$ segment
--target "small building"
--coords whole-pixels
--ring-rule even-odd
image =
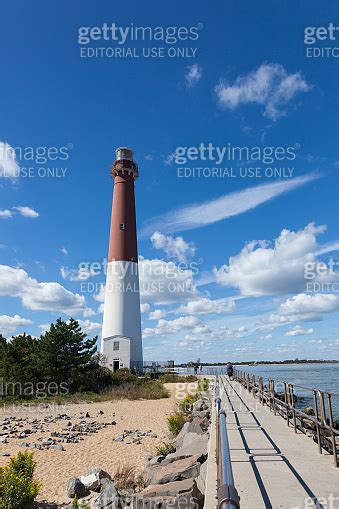
[[[112,370],[114,372],[122,368],[126,368],[130,369],[130,365],[131,351],[131,339],[127,337],[115,335],[104,339],[101,351],[105,358],[105,366]]]

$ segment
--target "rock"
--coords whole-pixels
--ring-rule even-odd
[[[5,457],[10,457],[11,455],[11,454],[7,452],[4,452],[0,454],[0,456]]]
[[[207,468],[207,461],[205,461],[201,466],[199,475],[196,479],[196,481],[197,487],[200,492],[200,493],[204,495],[206,490],[206,486]]]
[[[115,487],[114,483],[109,479],[103,478],[101,481],[101,491],[100,496],[96,499],[95,504],[98,509],[121,509],[122,507],[121,498],[118,492]]]
[[[92,467],[85,475],[80,478],[81,482],[83,483],[87,490],[93,491],[99,489],[101,485],[101,480],[103,479],[107,479],[111,480],[111,478],[109,474],[100,468],[98,467]]]
[[[206,410],[208,410],[209,406],[208,405],[204,400],[200,399],[198,399],[193,405],[193,413],[200,412]]]
[[[80,479],[73,477],[74,478],[70,478],[67,484],[67,495],[69,498],[73,498],[76,496],[77,498],[81,498],[87,495],[88,495],[88,490],[87,492],[86,488],[80,480]]]
[[[165,458],[165,456],[164,456],[158,455],[160,456],[150,457],[152,458],[148,460],[150,466],[157,465],[162,462]]]
[[[51,450],[66,451],[65,450],[63,446],[59,444],[54,444],[56,445],[51,445],[50,447],[50,451]]]
[[[88,411],[85,416],[86,418],[90,418],[90,415]]]
[[[176,481],[180,481],[185,479],[194,478],[198,476],[200,472],[199,456],[198,455],[174,461],[163,467],[159,467],[153,470],[153,472],[149,480],[149,484],[153,485],[171,483]]]
[[[307,415],[314,416],[315,414],[314,409],[311,407],[307,407],[302,411]]]
[[[139,509],[149,507],[157,507],[156,503],[159,498],[159,503],[158,507],[171,507],[171,509],[178,509],[184,507],[188,507],[187,502],[189,499],[189,507],[194,507],[197,509],[202,509],[203,505],[203,497],[198,489],[194,480],[192,479],[187,479],[185,480],[159,485],[153,485],[149,486],[141,492],[135,495],[133,499],[133,508]],[[154,504],[148,500],[154,498]]]
[[[207,456],[208,440],[208,434],[198,435],[194,433],[187,433],[184,438],[182,443],[182,447],[178,449],[173,453],[167,455],[165,459],[162,463],[163,466],[177,460],[185,458],[191,456],[198,455],[200,459],[199,460],[201,463],[205,460]]]

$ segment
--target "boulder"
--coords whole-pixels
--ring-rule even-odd
[[[133,499],[133,508],[138,509],[145,509],[157,507],[156,503],[159,499],[159,503],[158,507],[170,507],[174,509],[178,509],[184,507],[194,507],[197,509],[202,509],[204,497],[202,496],[193,479],[186,479],[184,480],[158,485],[151,485],[149,486],[141,492],[135,495]]]
[[[101,490],[100,495],[95,501],[95,506],[99,509],[122,509],[122,503],[121,498],[112,480],[105,478],[101,479]]]
[[[207,461],[205,461],[201,466],[199,475],[196,479],[196,481],[197,487],[200,492],[200,493],[204,495],[206,490],[207,467]]]
[[[193,413],[204,411],[204,410],[208,410],[209,406],[203,399],[198,399],[193,405]]]
[[[111,476],[106,472],[100,468],[95,466],[90,469],[85,475],[81,477],[81,481],[85,486],[88,490],[93,491],[98,490],[101,486],[101,480],[104,479],[111,479]]]
[[[77,498],[81,498],[86,496],[87,494],[88,496],[88,490],[87,492],[86,488],[80,480],[80,479],[73,477],[74,478],[70,478],[67,484],[67,496],[72,499],[76,496]]]
[[[314,409],[311,407],[307,407],[302,411],[307,415],[314,416],[315,414]]]
[[[168,455],[166,457],[161,464],[165,465],[177,460],[192,456],[198,455],[200,459],[198,460],[202,463],[207,457],[208,442],[209,438],[207,434],[199,435],[195,433],[187,433],[183,439],[182,443],[182,447],[177,449],[175,452]]]
[[[200,472],[199,456],[198,455],[174,461],[165,466],[154,469],[151,476],[150,475],[149,484],[156,485],[164,484],[182,480],[190,478],[194,478],[198,476]]]

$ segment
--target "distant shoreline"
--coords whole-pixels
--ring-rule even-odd
[[[339,364],[339,360],[304,360],[296,359],[294,360],[272,361],[252,361],[232,362],[233,365],[237,366],[241,366],[241,365],[245,366],[268,365],[280,365],[303,364]],[[226,366],[229,362],[218,363],[208,362],[210,363],[199,362],[199,366]],[[192,367],[185,364],[176,364],[175,367]]]

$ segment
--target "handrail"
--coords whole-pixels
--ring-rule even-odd
[[[217,481],[218,509],[239,509],[240,507],[239,496],[235,487],[228,438],[227,432],[226,413],[221,407],[219,380],[216,379],[215,400],[217,416],[216,423],[217,430],[216,437],[216,446],[217,474],[218,478]]]
[[[234,379],[246,388],[254,397],[258,397],[261,404],[266,405],[277,414],[285,418],[289,427],[291,419],[296,434],[298,430],[306,434],[313,436],[318,445],[318,450],[321,455],[323,448],[332,453],[335,467],[339,467],[338,456],[338,447],[337,440],[339,433],[334,422],[332,406],[332,397],[338,395],[331,392],[308,388],[295,384],[268,379],[268,384],[265,384],[262,376],[256,377],[255,374],[238,370],[234,370]],[[303,410],[295,407],[295,388],[307,389],[313,394],[313,415],[306,414]],[[277,397],[277,384],[283,384],[284,391]]]

